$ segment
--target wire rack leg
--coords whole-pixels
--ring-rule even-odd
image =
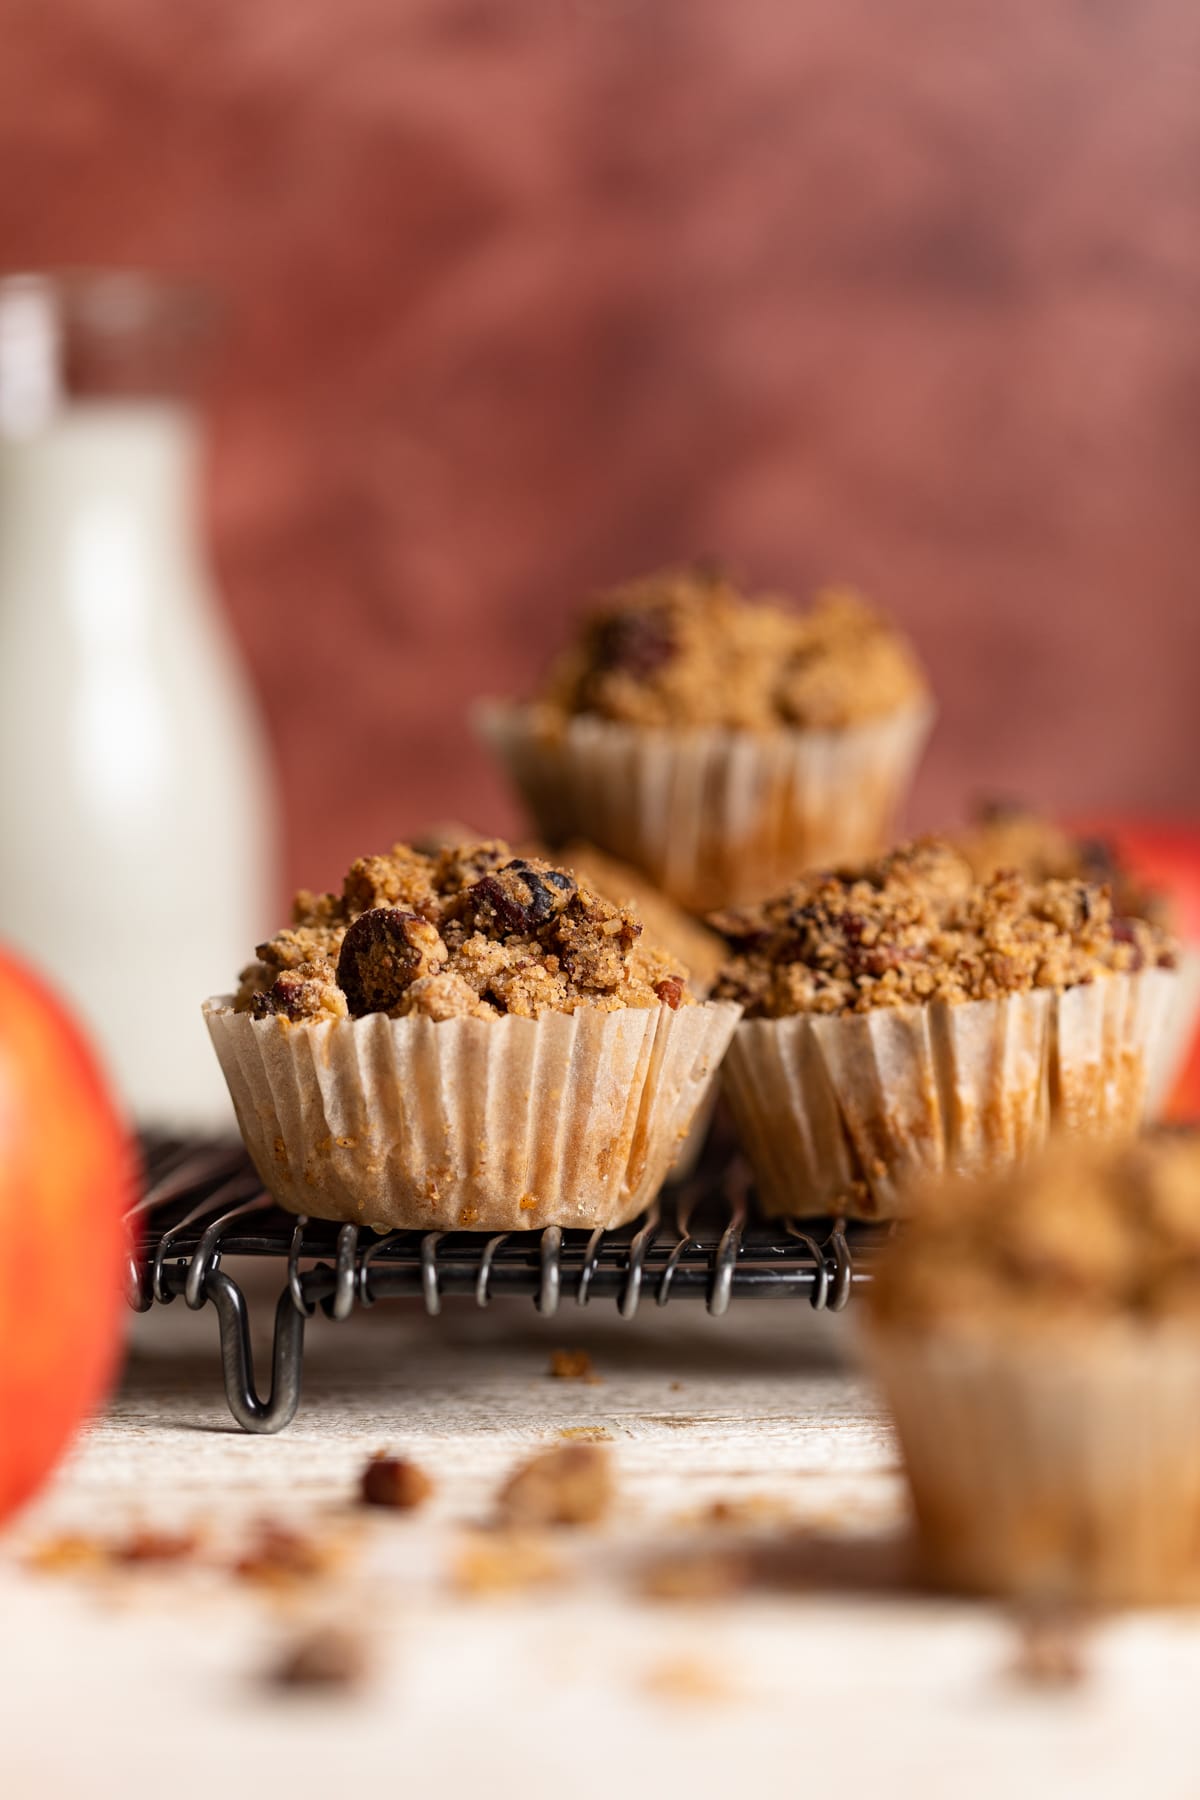
[[[271,1389],[265,1401],[257,1397],[246,1300],[238,1284],[221,1269],[210,1272],[206,1284],[206,1297],[215,1305],[218,1314],[223,1371],[227,1402],[236,1421],[247,1433],[272,1434],[283,1430],[294,1418],[300,1400],[305,1318],[295,1307],[288,1288],[281,1294],[275,1313]]]

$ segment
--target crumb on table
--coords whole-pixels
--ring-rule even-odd
[[[498,1500],[500,1514],[513,1523],[535,1525],[591,1525],[602,1519],[610,1509],[616,1492],[610,1454],[597,1443],[569,1442],[537,1454],[514,1470],[502,1488]]]

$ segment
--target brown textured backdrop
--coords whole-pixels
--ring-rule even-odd
[[[268,713],[284,776],[289,879],[331,880],[349,856],[441,813],[509,824],[512,814],[462,723],[471,695],[529,681],[589,585],[695,551],[718,552],[757,580],[804,588],[830,573],[855,578],[905,618],[941,690],[943,720],[916,797],[919,822],[935,823],[980,789],[1024,792],[1061,808],[1195,814],[1200,617],[1195,595],[1200,454],[1200,11],[1191,0],[1020,0],[970,10],[947,0],[364,0],[0,0],[0,263],[117,262],[212,271],[230,294],[234,317],[214,413],[213,521],[226,592]]]

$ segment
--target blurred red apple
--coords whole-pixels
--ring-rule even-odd
[[[1099,817],[1089,819],[1075,827],[1081,836],[1100,838],[1112,846],[1118,859],[1141,883],[1162,893],[1166,897],[1171,928],[1195,956],[1200,954],[1200,826],[1169,825]],[[1166,1111],[1169,1118],[1177,1120],[1200,1119],[1200,1033],[1195,1034]]]
[[[83,1035],[58,1000],[27,968],[0,952],[0,1520],[30,1496],[53,1468],[78,1426],[102,1398],[115,1372],[122,1339],[122,1282],[127,1239],[122,1217],[130,1202],[134,1159],[132,1142]]]

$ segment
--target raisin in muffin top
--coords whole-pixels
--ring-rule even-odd
[[[977,883],[966,860],[949,844],[928,838],[899,848],[864,868],[807,876],[774,901],[712,917],[733,951],[714,988],[715,996],[740,1001],[749,1017],[777,1018],[800,1013],[837,1014],[940,1000],[959,1002],[1042,988],[1062,990],[1110,973],[1173,964],[1172,944],[1157,927],[1114,915],[1109,889],[1078,880],[1029,881],[1011,872]]]
[[[1075,1138],[1056,1142],[1033,1161],[983,1180],[939,1183],[916,1195],[916,1215],[889,1248],[873,1279],[869,1302],[878,1321],[904,1325],[1019,1326],[1039,1320],[1070,1327],[1087,1315],[1112,1314],[1159,1318],[1184,1316],[1200,1324],[1200,1138],[1193,1134],[1161,1135],[1116,1151]]]
[[[605,1010],[691,1004],[686,967],[666,952],[641,942],[641,923],[630,909],[612,904],[568,872],[536,858],[520,858],[499,840],[450,846],[432,857],[401,844],[385,855],[358,859],[347,873],[341,894],[297,894],[292,926],[258,947],[258,961],[245,970],[234,1007],[260,1018],[275,1016],[292,1022],[367,1015],[496,1018],[506,1013],[532,1017],[590,1006]]]
[[[925,699],[928,689],[906,639],[853,593],[835,588],[822,593],[807,612],[796,613],[769,599],[746,599],[723,575],[703,569],[659,572],[608,592],[583,629],[582,639],[555,667],[542,701],[550,713],[597,716],[614,722],[647,727],[718,727],[758,732],[788,727],[838,729],[896,712]]]
[[[980,806],[970,828],[954,840],[971,865],[977,879],[985,880],[1004,870],[1013,870],[1036,882],[1077,879],[1110,886],[1115,911],[1122,917],[1144,919],[1168,929],[1170,908],[1165,895],[1141,882],[1122,861],[1116,847],[1105,838],[1074,834],[1018,804],[994,800]]]

